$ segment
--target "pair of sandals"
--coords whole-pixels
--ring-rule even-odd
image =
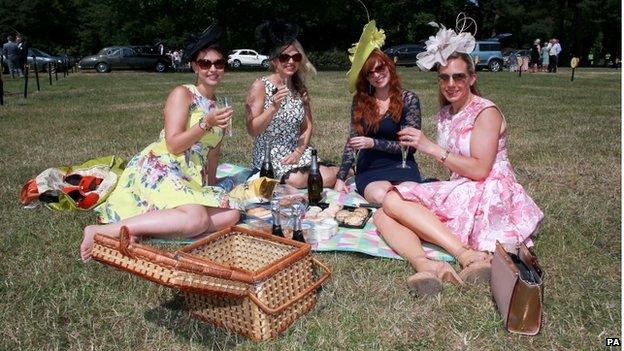
[[[430,296],[438,294],[442,290],[443,282],[447,282],[459,287],[463,287],[467,284],[478,284],[490,281],[492,254],[475,251],[467,247],[463,247],[454,255],[464,269],[458,274],[448,262],[430,261],[437,266],[433,269],[421,271],[411,276],[407,279],[407,283],[410,289],[418,296]]]

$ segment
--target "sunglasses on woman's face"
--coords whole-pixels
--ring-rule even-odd
[[[381,64],[375,67],[371,70],[367,72],[366,76],[369,78],[373,77],[376,74],[382,74],[386,66],[384,65],[386,64]]]
[[[300,53],[298,53],[291,55],[283,53],[278,56],[278,60],[282,63],[286,63],[287,62],[291,59],[295,62],[300,62],[302,59],[302,54]]]
[[[223,59],[218,59],[214,61],[212,61],[208,59],[200,59],[196,60],[197,65],[201,68],[201,69],[206,70],[210,69],[213,65],[216,69],[220,70],[224,69],[226,63],[225,59],[221,58]]]
[[[467,74],[463,73],[455,73],[451,74],[440,74],[438,75],[438,79],[440,82],[447,83],[449,82],[451,78],[452,78],[454,82],[462,83],[468,78]]]

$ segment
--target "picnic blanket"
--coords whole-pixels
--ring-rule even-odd
[[[321,252],[326,251],[335,251],[356,252],[366,254],[371,256],[398,259],[403,259],[393,249],[389,247],[380,235],[372,220],[369,220],[364,228],[358,229],[339,227],[336,235],[327,240],[312,244],[312,250]],[[367,202],[363,197],[356,193],[353,186],[348,193],[341,193],[337,192],[332,189],[324,189],[324,201],[330,203],[338,203],[345,206],[358,206]],[[424,250],[427,256],[432,259],[446,261],[454,261],[453,257],[437,246],[428,243],[424,243]],[[229,176],[234,176],[240,172],[246,172],[250,170],[240,165],[226,163],[218,166],[217,171],[217,177],[221,178]],[[175,241],[179,243],[191,243],[198,238],[193,238],[189,239],[181,239]],[[148,239],[152,242],[162,243],[167,242],[171,242],[171,240],[155,239]],[[303,193],[307,190],[301,190]]]

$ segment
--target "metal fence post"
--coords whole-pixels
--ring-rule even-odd
[[[34,54],[33,56],[34,66],[35,75],[37,86],[37,91],[40,91],[40,85],[38,71],[37,62],[37,58]]]
[[[30,65],[26,64],[23,66],[24,80],[24,98],[27,98],[28,92],[28,82],[29,70],[29,66]]]
[[[52,85],[52,64],[48,64],[47,69],[49,76],[49,84]]]

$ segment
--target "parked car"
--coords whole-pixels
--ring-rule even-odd
[[[500,71],[503,67],[503,57],[501,52],[500,43],[494,40],[489,40],[485,41],[477,41],[474,50],[471,54],[473,58],[478,59],[477,65],[477,69],[486,68],[493,72]]]
[[[416,65],[416,56],[418,53],[426,51],[425,44],[404,44],[406,45],[401,45],[390,47],[383,51],[394,60],[397,66],[405,66],[410,67]]]
[[[114,69],[153,70],[160,72],[165,72],[172,66],[170,57],[160,55],[154,51],[146,49],[148,46],[114,46],[112,47],[106,47],[99,51],[97,55],[89,56],[82,58],[78,64],[78,68],[86,70],[93,69],[100,73],[104,73],[109,72]]]
[[[255,51],[250,49],[236,49],[231,52],[228,56],[228,64],[232,67],[237,68],[241,66],[260,66],[265,68],[269,67],[269,57],[264,55],[259,54]]]
[[[62,71],[64,70],[63,62],[65,58],[61,56],[54,56],[46,53],[38,49],[34,48],[29,48],[28,53],[28,57],[27,61],[31,71],[34,70],[34,66],[35,60],[34,55],[36,57],[37,69],[41,72],[51,70],[53,73],[55,70]],[[5,58],[3,54],[3,66],[2,71],[8,74],[8,65]]]
[[[503,56],[503,65],[506,69],[510,67],[510,57],[515,57],[520,56],[524,58],[530,58],[531,52],[531,50],[510,50],[505,54]]]

